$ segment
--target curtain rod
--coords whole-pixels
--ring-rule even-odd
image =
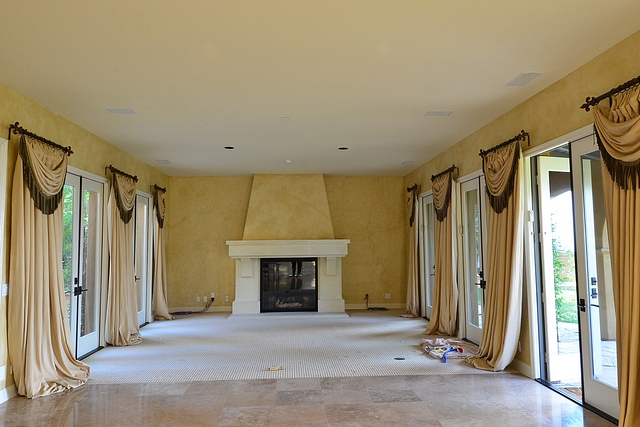
[[[502,143],[487,150],[480,150],[479,156],[483,157],[490,153],[495,151],[516,141],[523,141],[526,139],[529,146],[530,144],[529,133],[521,129],[521,132],[514,137]]]
[[[153,192],[155,190],[160,190],[164,192],[168,191],[166,189],[166,188],[161,187],[156,184],[155,184],[151,186],[151,191]]]
[[[11,134],[12,129],[13,133],[17,135],[19,133],[30,137],[44,143],[45,144],[61,150],[69,156],[73,154],[73,152],[70,146],[66,147],[60,145],[56,143],[31,132],[24,128],[19,125],[19,122],[14,122],[16,123],[9,126],[8,140],[10,140]]]
[[[136,182],[138,181],[138,177],[134,175],[131,175],[120,170],[111,165],[109,165],[109,166],[105,168],[105,172],[107,169],[111,171],[112,172],[117,173],[121,175],[125,176],[132,179],[135,183]]]
[[[431,179],[432,181],[437,178],[450,172],[452,172],[456,169],[459,169],[454,165],[451,166],[451,167],[437,174],[431,176]]]
[[[416,190],[420,187],[419,186],[416,182],[412,187],[407,187],[407,192],[412,192],[410,191]]]
[[[597,97],[587,97],[584,104],[579,108],[585,109],[586,113],[590,111],[590,107],[597,105],[601,101],[607,98],[611,98],[615,94],[622,92],[635,86],[640,85],[640,76],[637,77],[626,82]]]

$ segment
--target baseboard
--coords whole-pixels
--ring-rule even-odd
[[[514,359],[509,366],[510,367],[517,370],[518,371],[524,375],[532,379],[535,379],[532,372],[533,371],[531,366],[523,362],[518,359]]]
[[[190,311],[193,312],[198,312],[202,311],[204,307],[200,306],[201,307],[173,307],[169,308],[169,313],[180,312]],[[210,313],[215,312],[223,312],[228,313],[232,312],[232,306],[211,306],[206,312]]]
[[[372,303],[368,305],[372,308],[378,307],[382,307],[388,309],[402,309],[406,308],[406,303],[392,303],[374,304]],[[345,310],[366,310],[367,308],[366,304],[345,304]]]
[[[16,396],[17,396],[17,390],[15,384],[12,385],[4,389],[0,390],[0,404],[1,404]]]

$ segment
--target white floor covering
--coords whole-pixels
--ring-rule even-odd
[[[492,374],[473,368],[460,360],[449,360],[445,363],[424,354],[418,344],[427,325],[427,320],[400,318],[397,312],[380,312],[352,311],[348,317],[309,315],[231,317],[224,313],[198,314],[179,316],[174,321],[156,321],[141,329],[143,344],[127,347],[107,347],[83,360],[92,368],[89,383],[101,384],[158,382],[181,382],[223,380],[333,377],[413,375]],[[283,366],[281,371],[268,371],[273,366]]]

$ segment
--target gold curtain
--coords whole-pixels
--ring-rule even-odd
[[[88,366],[76,360],[69,344],[70,332],[65,303],[63,271],[62,267],[63,229],[62,211],[59,207],[66,175],[68,157],[63,151],[22,135],[20,142],[20,157],[16,163],[12,193],[11,246],[9,274],[8,329],[8,349],[18,394],[31,398],[58,392],[80,386],[88,380],[90,370]]]
[[[485,268],[486,285],[482,339],[477,355],[467,358],[467,362],[480,369],[498,371],[505,369],[515,356],[521,325],[523,244],[522,220],[522,192],[520,139],[517,139],[509,144],[483,154],[483,167],[485,175],[487,199],[492,209],[487,210],[487,258]]]
[[[417,216],[418,206],[418,195],[420,191],[420,186],[416,185],[407,189],[409,199],[407,205],[411,208],[410,219],[410,242],[408,266],[407,291],[406,300],[406,310],[402,317],[410,317],[408,318],[418,317],[419,313],[419,257],[418,234]]]
[[[174,317],[168,312],[167,295],[167,283],[166,260],[164,236],[163,230],[166,206],[165,199],[166,190],[154,187],[154,208],[156,220],[154,230],[154,245],[153,250],[154,254],[153,261],[153,306],[155,319],[164,320],[173,320]]]
[[[109,251],[109,276],[107,300],[107,310],[106,341],[110,344],[116,346],[134,345],[142,342],[139,330],[137,311],[137,297],[134,264],[134,221],[131,221],[136,197],[135,181],[127,176],[113,172],[112,185],[109,201],[108,211]]]
[[[456,334],[457,328],[457,310],[458,300],[456,272],[457,265],[455,249],[454,216],[451,201],[453,194],[453,168],[446,172],[433,177],[432,182],[435,215],[437,220],[434,225],[435,268],[434,283],[434,292],[430,322],[425,332],[426,335],[439,334],[452,336]]]
[[[628,427],[640,425],[640,365],[638,361],[640,354],[640,274],[638,268],[640,264],[640,192],[640,88],[636,87],[613,97],[611,107],[598,106],[593,110],[598,143],[603,161],[602,174],[614,289],[618,367],[618,392],[620,405],[619,426]]]

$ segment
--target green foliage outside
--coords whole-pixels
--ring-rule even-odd
[[[556,307],[556,314],[557,322],[573,323],[578,324],[578,316],[576,303],[575,274],[575,260],[573,251],[564,249],[558,240],[554,237],[552,242],[554,277],[554,283]],[[552,236],[555,229],[555,224],[552,219]],[[571,284],[569,287],[562,285]]]

